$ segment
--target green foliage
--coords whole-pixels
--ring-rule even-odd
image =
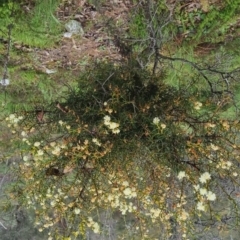
[[[169,9],[166,4],[161,1],[151,1],[147,2],[141,2],[141,4],[137,4],[137,8],[131,9],[131,14],[129,26],[129,34],[131,38],[136,39],[135,49],[134,50],[138,52],[147,48],[151,48],[152,42],[156,40],[156,46],[159,47],[164,43],[168,41],[171,37],[173,33],[176,29],[176,24],[172,24],[169,17],[170,13]]]
[[[182,10],[181,13],[176,13],[175,15],[177,20],[182,23],[179,26],[180,31],[188,36],[189,40],[193,39],[197,41],[197,42],[202,41],[211,41],[215,42],[217,38],[218,41],[225,40],[220,37],[224,37],[224,36],[230,27],[230,25],[237,20],[237,16],[239,12],[240,0],[234,1],[228,1],[223,4],[223,6],[213,5],[210,7],[208,12],[205,12],[201,9],[186,11]]]
[[[200,82],[198,72],[189,76],[183,74],[179,74],[178,78],[185,76],[185,80],[179,83],[181,87],[170,86],[166,81],[166,75],[163,73],[157,76],[153,75],[147,70],[140,68],[137,62],[130,60],[121,66],[110,64],[97,64],[88,70],[79,80],[78,90],[72,92],[63,104],[63,107],[70,109],[74,112],[74,119],[77,115],[81,122],[87,124],[90,132],[93,131],[96,138],[103,138],[105,142],[114,140],[115,144],[112,153],[126,152],[126,157],[129,155],[129,150],[124,150],[126,143],[134,150],[134,142],[141,143],[155,154],[155,159],[159,159],[167,165],[176,168],[182,165],[181,161],[187,149],[187,144],[189,137],[193,138],[202,134],[203,128],[199,129],[191,119],[198,118],[200,122],[205,122],[214,117],[208,111],[216,109],[215,103],[208,100],[210,96],[204,84],[197,86],[186,91],[186,85],[191,83],[185,84],[187,76],[191,82],[194,76],[196,82]],[[111,116],[112,121],[121,123],[121,132],[114,136],[104,136],[98,128],[103,126],[103,120],[106,115]],[[73,126],[77,127],[76,122],[63,112],[59,117]],[[160,128],[156,130],[152,122],[156,116],[167,130],[162,129],[159,135]],[[196,101],[201,101],[205,106],[204,110],[198,112],[194,110]],[[77,137],[80,140],[87,137],[85,131]],[[186,72],[190,72],[191,68],[186,68]]]
[[[175,89],[164,84],[162,80],[165,75],[161,75],[157,77],[151,75],[151,73],[138,67],[137,62],[129,62],[123,66],[115,66],[111,64],[98,64],[94,67],[95,71],[94,72],[90,69],[87,79],[83,76],[79,81],[79,90],[74,93],[64,104],[77,113],[82,120],[91,126],[98,125],[103,119],[108,108],[110,113],[113,109],[111,115],[114,119],[118,119],[123,124],[121,134],[121,138],[130,139],[134,136],[140,139],[144,137],[148,130],[146,126],[150,124],[152,120],[155,116],[161,116],[163,119],[166,114],[165,111],[167,109],[169,102],[173,102],[178,99],[178,95]]]
[[[43,1],[37,1],[34,10],[32,19],[30,24],[33,29],[34,26],[36,32],[44,33],[45,32],[49,33],[54,34],[58,33],[61,28],[59,20],[54,16],[54,13],[60,1],[58,0],[45,0]]]
[[[130,35],[133,37],[139,39],[137,38],[143,39],[147,36],[147,32],[146,31],[147,25],[146,20],[142,11],[136,14],[136,15],[132,17],[130,24]]]
[[[3,16],[0,20],[1,28],[0,26],[1,31],[0,35],[3,39],[7,39],[6,33],[7,31],[7,27],[10,23],[14,25],[12,37],[14,41],[20,42],[26,45],[44,48],[44,47],[53,45],[58,39],[58,35],[61,31],[62,27],[60,23],[54,15],[54,13],[59,3],[58,1],[46,0],[42,1],[36,1],[34,8],[28,11],[24,7],[25,3],[20,4],[20,3],[10,1],[9,3],[5,3],[1,9]]]
[[[10,72],[11,80],[10,78],[11,84],[6,92],[2,94],[4,104],[5,112],[14,112],[18,111],[22,109],[29,110],[36,106],[43,105],[52,101],[53,97],[52,95],[57,91],[55,87],[51,86],[51,79],[45,74],[39,74],[32,70],[26,71],[19,71],[14,68],[14,75],[11,68]]]
[[[43,1],[37,1],[32,13],[28,13],[30,21],[26,21],[26,16],[22,15],[18,20],[18,23],[15,30],[16,35],[18,40],[30,46],[46,47],[47,45],[52,46],[58,39],[58,35],[62,29],[61,25],[54,15],[54,13],[60,1],[45,0]]]
[[[4,2],[1,1],[1,5],[0,6],[1,6],[0,10],[1,18],[7,20],[5,21],[9,21],[10,17],[11,17],[14,6],[13,2],[6,1]]]

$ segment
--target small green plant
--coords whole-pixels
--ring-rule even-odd
[[[146,20],[143,13],[142,12],[138,12],[132,19],[130,25],[130,35],[136,38],[143,39],[147,36],[147,30],[146,32],[147,25]]]

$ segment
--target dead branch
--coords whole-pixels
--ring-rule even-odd
[[[8,27],[8,35],[7,46],[7,50],[5,58],[4,66],[3,69],[4,69],[3,74],[3,78],[1,82],[1,83],[3,86],[7,86],[8,84],[8,82],[6,81],[8,77],[8,66],[10,58],[10,54],[11,40],[11,35],[13,27],[13,24],[9,24]]]

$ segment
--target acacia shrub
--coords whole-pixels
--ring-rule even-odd
[[[97,63],[90,66],[79,78],[78,87],[65,96],[65,101],[51,105],[46,109],[44,121],[36,123],[36,116],[29,112],[13,114],[6,119],[10,128],[18,134],[21,143],[22,161],[14,168],[18,179],[13,191],[20,193],[21,197],[11,194],[24,205],[36,211],[36,224],[41,232],[49,228],[51,240],[55,230],[69,239],[78,235],[84,236],[86,228],[90,228],[98,234],[101,230],[96,213],[108,208],[134,217],[134,234],[146,238],[154,238],[159,234],[157,227],[159,222],[164,230],[164,238],[172,236],[175,229],[184,236],[191,235],[194,223],[193,219],[202,214],[210,214],[214,222],[218,220],[219,212],[214,212],[214,202],[217,197],[230,196],[221,185],[221,179],[226,178],[234,182],[239,170],[234,167],[238,162],[238,152],[237,134],[239,127],[239,121],[224,119],[220,116],[221,109],[209,94],[205,94],[205,86],[202,95],[199,88],[196,93],[193,89],[176,88],[165,83],[165,73],[162,69],[157,75],[141,67],[131,58],[118,64],[110,63]],[[61,222],[65,227],[59,228]],[[233,201],[237,210],[238,205]],[[200,75],[197,72],[195,78]],[[226,96],[222,95],[222,101]]]

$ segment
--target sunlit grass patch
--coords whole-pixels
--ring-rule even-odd
[[[0,31],[1,29],[0,37],[6,40],[8,38],[7,33],[9,24],[13,24],[12,35],[12,40],[15,42],[22,42],[20,43],[33,47],[31,46],[42,48],[49,46],[53,46],[56,41],[57,40],[62,28],[62,25],[54,15],[54,13],[58,5],[59,1],[45,0],[47,1],[38,1],[33,9],[28,12],[24,12],[19,5],[7,4],[3,5],[0,13],[3,12],[6,16],[0,19]],[[15,6],[13,17],[11,16],[12,12],[12,5]],[[27,17],[28,21],[25,21]]]

